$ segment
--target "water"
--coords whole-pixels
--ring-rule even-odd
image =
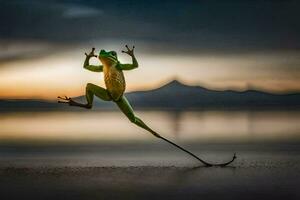
[[[0,146],[0,167],[19,166],[52,166],[56,167],[65,166],[157,166],[191,166],[198,164],[194,159],[165,142],[154,137],[144,130],[131,123],[121,113],[107,111],[97,112],[45,112],[23,113],[5,113],[0,118],[0,138],[2,142]],[[147,111],[140,111],[136,113],[151,127],[166,137],[190,150],[206,160],[219,162],[229,160],[235,151],[240,159],[234,165],[239,166],[247,166],[266,165],[265,161],[269,160],[268,166],[274,166],[282,162],[289,163],[299,157],[300,147],[299,143],[300,135],[300,111],[191,111],[187,112]]]
[[[200,111],[178,112],[156,111],[140,111],[136,114],[148,124],[148,125],[161,134],[177,142],[233,142],[237,143],[244,142],[297,142],[300,138],[300,111]],[[144,130],[132,124],[122,113],[118,112],[102,111],[104,112],[45,112],[23,113],[3,113],[0,117],[0,141],[23,141],[56,142],[119,142],[119,143],[131,141],[152,141],[156,139]]]

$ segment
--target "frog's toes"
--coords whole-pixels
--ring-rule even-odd
[[[66,96],[64,97],[59,96],[57,97],[58,101],[65,102],[67,102],[71,100],[72,99]]]

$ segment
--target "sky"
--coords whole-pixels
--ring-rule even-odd
[[[251,88],[277,93],[286,93],[300,91],[300,2],[295,0],[241,0],[217,1],[213,0],[205,1],[160,1],[156,0],[148,1],[93,1],[89,0],[75,1],[27,0],[0,1],[0,98],[27,98],[54,99],[59,95],[77,96],[84,94],[85,85],[89,82],[104,86],[102,73],[93,73],[83,69],[82,65],[85,58],[84,53],[95,47],[97,52],[103,49],[117,51],[121,62],[131,62],[130,57],[121,53],[125,44],[136,46],[135,53],[140,67],[132,71],[126,71],[127,91],[142,90],[155,88],[173,79],[177,79],[186,84],[193,85],[199,85],[212,89],[223,90],[227,89],[244,90]],[[99,60],[95,59],[91,63],[98,64]]]

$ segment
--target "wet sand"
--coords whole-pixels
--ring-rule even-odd
[[[298,153],[290,156],[288,152],[284,154],[276,153],[272,155],[266,154],[263,156],[255,156],[248,154],[240,155],[235,163],[231,166],[223,168],[217,167],[211,168],[203,167],[199,167],[194,163],[189,166],[151,166],[103,166],[99,167],[95,166],[36,166],[32,167],[10,166],[6,166],[3,162],[0,171],[0,199],[116,199],[207,199],[295,199],[300,199],[300,162]]]

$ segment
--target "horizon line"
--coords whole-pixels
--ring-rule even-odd
[[[224,89],[219,89],[212,87],[206,86],[208,85],[203,83],[199,84],[189,84],[175,77],[162,82],[155,87],[146,87],[143,89],[139,89],[131,91],[125,92],[125,94],[131,93],[142,92],[149,92],[155,90],[157,90],[168,85],[172,84],[177,83],[183,86],[190,87],[196,87],[211,91],[220,92],[233,92],[244,93],[250,91],[265,93],[272,95],[287,95],[300,94],[300,90],[289,90],[282,92],[277,92],[261,88],[253,85],[249,85],[246,89],[243,89],[231,87]],[[57,98],[43,98],[35,96],[30,96],[26,97],[20,97],[4,98],[0,98],[0,100],[35,100],[52,101]],[[84,94],[76,96],[72,98],[76,98],[84,96]]]

